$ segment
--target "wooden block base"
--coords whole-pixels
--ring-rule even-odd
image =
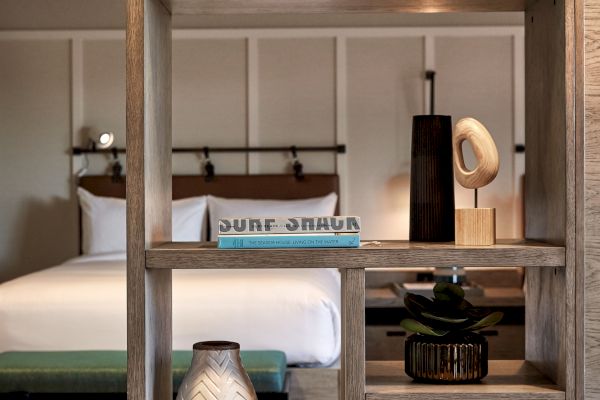
[[[490,245],[494,245],[496,241],[495,232],[496,228],[495,219],[495,208],[471,208],[467,209],[455,209],[455,241],[456,245],[485,246]]]

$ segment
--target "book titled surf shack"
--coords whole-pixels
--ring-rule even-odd
[[[356,233],[360,232],[360,218],[351,216],[343,216],[339,217],[299,217],[281,218],[277,217],[267,218],[228,218],[220,219],[218,225],[219,235],[255,235],[278,234],[315,234]]]

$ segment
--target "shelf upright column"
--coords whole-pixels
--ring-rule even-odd
[[[126,82],[127,174],[127,325],[128,373],[127,390],[129,400],[163,400],[172,398],[171,353],[172,334],[171,313],[171,269],[146,269],[145,250],[157,244],[171,240],[171,201],[172,195],[171,146],[171,16],[160,0],[127,0],[126,62],[127,76]]]
[[[565,391],[567,400],[575,400],[575,379],[577,346],[574,318],[576,314],[575,289],[574,231],[575,227],[574,130],[574,36],[573,0],[548,1],[528,2],[525,19],[526,75],[526,181],[525,196],[526,238],[566,246],[566,264],[564,268],[527,268],[526,273],[526,359]]]
[[[342,280],[342,338],[341,361],[340,394],[340,400],[365,400],[365,383],[366,377],[365,366],[365,268],[353,268],[351,269],[343,269],[341,274]]]

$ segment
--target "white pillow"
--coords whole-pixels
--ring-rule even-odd
[[[82,249],[84,254],[94,254],[112,252],[121,252],[126,251],[126,199],[97,196],[82,188],[78,188],[77,192],[82,212]],[[201,241],[206,210],[206,196],[200,196],[173,201],[172,220],[172,227],[173,241]]]
[[[208,206],[210,221],[210,241],[216,241],[218,237],[218,220],[222,218],[241,217],[291,217],[314,216],[330,216],[334,215],[337,202],[337,194],[331,193],[323,197],[295,200],[268,200],[234,199],[222,198],[208,195]]]

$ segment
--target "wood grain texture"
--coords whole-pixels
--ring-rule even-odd
[[[584,130],[580,128],[581,136],[577,133],[578,127],[577,114],[579,113],[576,99],[578,74],[583,72],[577,70],[578,42],[582,43],[582,36],[578,37],[576,30],[583,26],[583,14],[577,16],[575,4],[577,0],[565,1],[565,83],[566,97],[565,101],[566,121],[566,238],[566,257],[565,294],[566,300],[565,337],[572,339],[565,342],[565,386],[567,400],[583,399],[583,386],[577,383],[583,383],[584,368],[581,362],[584,352],[584,344],[582,339],[584,322],[583,317],[583,302],[578,297],[584,291],[583,280],[583,264],[577,255],[579,251],[583,254],[584,242],[577,239],[578,231],[582,231],[581,226],[582,219],[578,204],[583,197],[580,182],[583,175],[583,168],[578,168],[579,159],[583,158],[581,152],[577,150]]]
[[[487,246],[495,244],[496,238],[496,214],[494,208],[471,208],[467,209],[455,209],[455,242],[457,245],[480,246]]]
[[[498,173],[499,167],[499,155],[494,141],[488,130],[480,122],[473,118],[463,118],[457,123],[453,132],[453,142],[454,168],[456,180],[465,188],[474,189],[480,188],[487,185],[492,182]],[[475,167],[470,170],[466,167],[463,154],[462,145],[465,140],[471,144],[477,163]]]
[[[127,189],[127,231],[128,373],[128,398],[135,400],[154,400],[172,398],[171,355],[171,272],[145,269],[145,250],[155,245],[171,239],[171,34],[170,15],[158,0],[127,0],[127,146],[128,150],[127,165],[128,174]]]
[[[519,399],[540,400],[565,400],[565,392],[544,377],[532,366],[526,362],[517,360],[509,361],[489,361],[489,374],[480,384],[460,385],[442,385],[420,384],[412,382],[411,378],[405,375],[403,362],[391,361],[375,361],[367,362],[367,400],[446,400],[456,398],[467,400]]]
[[[340,369],[335,367],[328,368],[288,368],[287,382],[289,383],[289,400],[339,400],[339,381]]]
[[[365,268],[377,268],[418,267],[452,265],[492,267],[531,266],[562,267],[566,261],[564,247],[529,241],[511,241],[499,240],[497,244],[492,246],[456,246],[450,243],[419,243],[403,241],[385,241],[378,245],[368,244],[359,248],[313,249],[217,249],[215,243],[202,243],[198,242],[186,243],[169,243],[155,247],[147,251],[147,267],[161,269],[209,269],[222,268],[226,269],[281,268],[355,268],[359,266]]]
[[[340,400],[363,400],[365,396],[365,269],[352,268],[341,270],[342,285],[341,289],[342,299],[342,340],[340,386]]]
[[[567,279],[574,282],[573,287],[568,287],[569,294],[574,291],[575,311],[568,314],[568,329],[575,329],[575,334],[568,330],[568,334],[575,338],[575,349],[572,354],[567,354],[568,360],[575,358],[574,373],[567,376],[567,386],[571,385],[575,388],[573,395],[568,396],[569,400],[583,400],[585,396],[585,334],[585,311],[584,307],[585,289],[585,270],[584,253],[585,248],[584,233],[585,201],[584,181],[585,177],[584,168],[584,130],[585,113],[584,90],[585,83],[584,76],[584,32],[585,28],[584,13],[584,0],[573,0],[572,5],[572,13],[567,12],[567,20],[573,27],[573,38],[567,40],[567,46],[574,46],[574,60],[567,64],[568,71],[574,72],[575,78],[572,83],[575,87],[574,105],[575,109],[575,134],[574,141],[567,142],[568,150],[575,152],[575,159],[568,162],[568,169],[575,169],[567,178],[568,185],[573,189],[572,196],[568,196],[569,208],[574,208],[574,214],[569,214],[568,219],[571,226],[568,232],[567,241],[568,250],[567,255],[567,265],[575,265],[575,269],[567,272]]]
[[[454,12],[523,11],[525,7],[525,0],[371,0],[336,0],[332,1],[322,0],[288,0],[284,1],[270,0],[165,0],[165,4],[169,5],[174,14],[243,14],[296,13],[300,14],[319,13],[327,13],[388,12],[392,13],[407,12]]]
[[[584,178],[582,185],[583,199],[582,231],[577,240],[584,240],[584,252],[583,256],[585,285],[584,286],[584,332],[585,350],[582,361],[585,369],[583,399],[600,399],[600,385],[598,385],[598,377],[600,373],[600,215],[600,55],[600,0],[585,0],[583,13],[585,14],[584,31],[584,67],[585,73],[583,85],[584,117],[583,125],[585,131],[582,145]]]
[[[568,27],[566,18],[567,6],[564,0],[554,2],[544,1],[531,2],[526,13],[525,35],[526,59],[526,140],[527,145],[525,199],[526,237],[563,245],[567,242],[567,216],[568,212],[567,193],[567,159],[571,156],[567,152],[567,142],[573,135],[567,122],[574,114],[573,109],[566,109],[571,95],[567,82],[574,77],[566,75],[567,52],[566,45]],[[566,388],[567,374],[574,371],[574,364],[567,365],[567,349],[572,341],[567,336],[567,305],[572,306],[572,292],[568,292],[566,270],[575,269],[573,264],[564,269],[526,268],[526,359],[570,394],[574,391],[573,387]]]

